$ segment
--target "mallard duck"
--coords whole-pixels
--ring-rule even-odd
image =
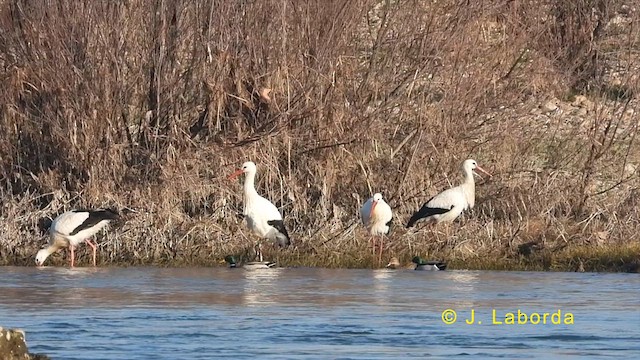
[[[277,264],[276,262],[262,261],[251,262],[245,263],[241,263],[237,262],[235,256],[231,255],[225,256],[225,261],[229,264],[229,268],[233,268],[240,267],[247,269],[268,269],[276,266]]]
[[[436,271],[441,270],[445,270],[447,266],[447,264],[443,262],[431,261],[427,261],[418,256],[415,256],[412,260],[412,262],[416,264],[415,269],[416,270]]]

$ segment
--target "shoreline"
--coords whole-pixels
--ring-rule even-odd
[[[630,243],[617,246],[590,247],[584,246],[568,247],[558,251],[538,250],[526,255],[518,254],[514,256],[490,257],[465,257],[434,253],[422,256],[431,260],[445,261],[448,266],[447,270],[522,271],[581,272],[616,272],[637,273],[640,269],[640,245]],[[277,262],[279,267],[311,267],[341,269],[384,269],[388,259],[383,257],[383,264],[378,265],[376,260],[369,254],[359,257],[350,253],[340,254],[345,256],[341,262],[329,257],[315,254],[301,254],[294,249],[265,252],[265,258]],[[101,261],[106,255],[98,252],[98,267],[158,267],[163,268],[200,267],[204,268],[225,267],[224,255],[199,258],[182,259],[159,259],[147,261],[137,259],[133,260]],[[32,258],[1,259],[0,266],[35,266]],[[46,264],[45,267],[68,267],[66,255],[53,254]],[[81,249],[76,260],[79,268],[90,267],[90,254]],[[412,256],[407,250],[396,251],[393,256],[397,256],[402,264],[409,264]]]

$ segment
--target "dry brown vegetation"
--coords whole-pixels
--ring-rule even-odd
[[[34,253],[45,243],[41,221],[71,208],[109,206],[125,212],[124,221],[99,238],[99,259],[103,264],[214,265],[228,253],[240,252],[255,241],[237,215],[242,209],[240,184],[225,177],[246,159],[258,163],[257,190],[280,207],[296,247],[269,252],[284,265],[374,267],[367,235],[358,222],[358,208],[372,192],[382,192],[396,213],[386,252],[407,260],[416,254],[450,261],[454,268],[492,268],[620,270],[638,263],[639,150],[638,146],[639,2],[595,0],[547,1],[456,1],[306,0],[302,1],[126,0],[118,1],[8,0],[0,2],[0,59],[2,83],[0,90],[0,264],[33,264]],[[495,176],[478,182],[476,208],[451,225],[408,232],[402,227],[411,213],[433,194],[460,181],[460,163],[471,156]],[[63,256],[52,256],[52,263],[63,264]]]

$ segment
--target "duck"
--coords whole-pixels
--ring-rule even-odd
[[[415,269],[415,270],[430,271],[438,271],[445,270],[447,266],[448,265],[444,262],[432,261],[427,261],[423,259],[419,256],[415,256],[414,258],[413,256],[412,262],[416,264]]]
[[[415,269],[415,265],[413,263],[405,264],[407,265],[402,265],[397,257],[392,257],[389,262],[385,267],[391,269],[406,269],[411,270]]]
[[[227,262],[230,268],[237,268],[241,267],[248,270],[259,269],[269,269],[274,267],[278,264],[276,262],[264,261],[259,261],[243,263],[237,261],[235,256],[231,255],[227,255],[225,258],[225,262]]]

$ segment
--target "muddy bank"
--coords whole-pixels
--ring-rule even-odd
[[[614,246],[592,246],[570,245],[562,246],[548,242],[528,242],[504,249],[481,254],[462,253],[455,248],[437,249],[432,246],[406,246],[397,242],[388,244],[383,253],[382,262],[378,262],[377,256],[373,256],[370,245],[365,238],[351,247],[345,248],[341,251],[335,251],[331,248],[314,248],[304,244],[286,249],[281,249],[266,247],[263,252],[265,260],[276,261],[280,267],[370,268],[383,268],[391,257],[397,257],[401,263],[410,263],[412,258],[417,255],[430,260],[445,261],[448,265],[448,269],[467,270],[555,271],[602,272],[638,272],[640,265],[640,244],[626,244]],[[98,266],[105,266],[216,267],[227,266],[224,260],[225,255],[233,255],[244,261],[256,261],[255,254],[249,250],[236,248],[227,253],[217,252],[210,254],[191,252],[186,249],[171,257],[143,258],[132,256],[125,256],[114,259],[105,251],[98,252]],[[35,266],[34,256],[5,258],[0,265]],[[68,252],[62,251],[53,255],[46,261],[46,266],[69,266]],[[89,247],[81,246],[76,259],[76,266],[81,267],[91,266],[91,256]]]

